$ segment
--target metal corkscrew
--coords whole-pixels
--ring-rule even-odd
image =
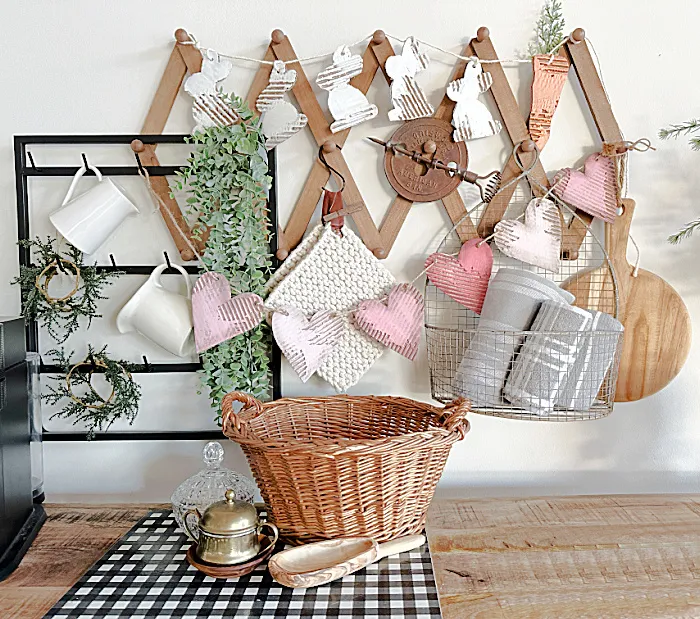
[[[495,170],[485,175],[479,175],[474,172],[459,167],[453,162],[447,164],[440,160],[429,156],[422,152],[408,149],[403,145],[399,143],[388,143],[378,138],[370,137],[368,139],[377,144],[383,146],[386,151],[390,151],[395,155],[403,155],[432,168],[442,170],[452,176],[457,176],[464,181],[474,185],[479,189],[481,200],[486,203],[490,202],[497,192],[501,182],[501,171]]]

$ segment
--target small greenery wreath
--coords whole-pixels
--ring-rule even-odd
[[[88,355],[81,361],[73,364],[70,360],[74,353],[67,354],[62,350],[51,350],[48,354],[54,357],[56,364],[61,367],[63,374],[49,377],[58,385],[49,385],[49,393],[42,395],[42,399],[54,406],[66,398],[68,403],[61,410],[50,417],[72,418],[74,425],[81,422],[87,423],[88,439],[92,438],[96,430],[106,430],[116,421],[123,418],[132,424],[137,414],[141,395],[141,388],[134,380],[131,372],[139,368],[139,365],[113,360],[107,355],[106,346],[97,352],[88,344]],[[96,371],[103,373],[112,390],[109,396],[103,397],[92,387],[91,378]],[[75,393],[78,387],[86,388],[85,393]]]
[[[240,97],[221,94],[241,119],[240,123],[225,127],[213,127],[194,133],[189,141],[197,146],[186,165],[178,174],[176,189],[190,192],[187,202],[198,214],[198,230],[209,229],[202,260],[207,269],[225,275],[235,293],[250,292],[262,295],[272,267],[266,193],[271,186],[260,123]],[[269,327],[264,323],[254,329],[209,349],[202,354],[203,370],[202,382],[208,389],[213,408],[220,414],[220,402],[224,395],[233,390],[243,390],[260,399],[269,399],[271,392],[270,360],[271,338]]]
[[[120,275],[119,271],[98,272],[95,266],[82,265],[83,253],[72,245],[67,245],[67,251],[61,255],[54,248],[55,241],[48,237],[45,243],[38,237],[34,240],[23,240],[18,243],[22,246],[34,251],[39,263],[20,267],[20,275],[11,282],[20,286],[22,301],[22,313],[27,318],[40,321],[57,343],[64,343],[70,335],[80,328],[80,317],[88,318],[88,328],[93,318],[102,317],[97,311],[97,301],[107,298],[101,293],[104,287],[111,284],[110,280]],[[61,270],[75,278],[72,290],[62,297],[52,297],[49,292],[49,283]]]

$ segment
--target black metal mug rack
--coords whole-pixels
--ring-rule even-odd
[[[36,166],[32,153],[27,149],[32,145],[129,145],[135,138],[146,144],[184,144],[187,134],[121,135],[52,135],[14,136],[14,147],[18,233],[18,240],[30,239],[30,210],[28,184],[29,177],[73,177],[81,167]],[[221,430],[167,431],[104,431],[95,433],[92,440],[123,441],[158,440],[210,440],[222,437]],[[151,176],[174,175],[181,166],[142,166],[136,152],[136,163],[131,166],[99,166],[103,176],[138,176],[140,168],[145,168]],[[268,152],[269,173],[273,180],[268,199],[268,209],[271,231],[271,254],[276,254],[277,206],[275,150]],[[193,372],[201,369],[201,363],[151,363],[143,356],[143,365],[136,373],[174,373]],[[121,271],[128,275],[149,275],[157,265],[119,265],[110,253],[110,264],[95,267],[100,271]],[[280,373],[281,361],[280,351],[273,342],[271,353],[272,395],[274,399],[281,397]],[[85,432],[65,432],[51,431],[43,428],[43,441],[77,441],[88,440]],[[38,352],[38,326],[36,320],[26,320],[27,350]],[[27,266],[31,263],[30,248],[19,246],[19,264]],[[57,366],[46,364],[41,361],[40,372],[47,374],[61,372]],[[200,272],[197,265],[183,265],[188,274],[196,274]],[[91,175],[86,156],[82,154],[83,164]],[[164,252],[165,263],[170,264],[168,253]]]

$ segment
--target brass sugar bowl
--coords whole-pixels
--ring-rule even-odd
[[[198,541],[195,553],[198,559],[204,562],[219,565],[233,565],[243,563],[255,557],[260,551],[260,536],[264,528],[270,529],[272,533],[270,544],[274,546],[278,539],[279,532],[274,524],[259,520],[256,508],[248,502],[236,500],[234,491],[229,489],[225,493],[225,499],[212,504],[201,515],[197,509],[189,510],[185,516],[184,521],[190,535]],[[197,518],[198,536],[190,528],[187,516],[193,513]]]

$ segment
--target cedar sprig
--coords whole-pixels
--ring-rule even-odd
[[[562,2],[559,0],[546,0],[543,6],[539,17],[536,23],[533,40],[528,46],[528,52],[531,57],[540,54],[549,54],[565,40],[565,20],[563,15]]]
[[[671,139],[676,139],[682,136],[687,136],[695,133],[700,132],[700,119],[691,119],[691,120],[678,124],[673,124],[668,127],[664,128],[659,131],[659,136],[662,140]],[[692,137],[688,140],[693,150],[700,150],[700,137]]]
[[[50,376],[50,380],[55,381],[55,385],[48,384],[48,393],[42,395],[42,399],[53,406],[65,400],[65,404],[61,410],[53,414],[51,418],[70,418],[74,424],[83,423],[87,425],[87,439],[93,439],[95,431],[107,430],[116,420],[125,419],[132,425],[138,412],[142,388],[135,382],[131,373],[143,366],[120,360],[112,360],[107,353],[107,346],[97,351],[88,343],[88,354],[83,361],[88,362],[103,363],[106,367],[97,367],[97,371],[104,373],[105,379],[114,390],[114,394],[111,400],[107,401],[92,387],[90,367],[79,368],[72,373],[70,391],[65,378],[76,361],[72,361],[73,352],[67,353],[62,349],[49,350],[48,355],[53,357],[54,363],[61,368],[62,374]],[[71,398],[71,393],[82,401],[78,402]],[[93,408],[87,405],[98,406]]]
[[[64,343],[69,336],[80,328],[81,319],[87,318],[87,329],[93,318],[102,317],[97,308],[99,301],[108,298],[102,293],[105,286],[112,284],[112,280],[123,273],[119,271],[98,272],[94,265],[82,265],[83,255],[81,251],[68,243],[65,253],[59,254],[54,247],[55,241],[48,236],[46,242],[37,237],[19,241],[19,245],[30,249],[34,255],[34,260],[30,265],[20,267],[20,275],[11,282],[20,286],[22,305],[22,314],[27,318],[39,321],[57,343]],[[80,280],[77,292],[68,299],[59,303],[50,303],[36,286],[36,279],[48,264],[62,257],[76,264],[80,270]],[[49,278],[58,272],[58,267],[54,267],[45,274]],[[67,265],[63,267],[72,275],[71,268]]]
[[[700,131],[700,119],[692,119],[679,124],[673,124],[659,131],[659,136],[661,140],[673,139],[694,134]],[[686,224],[677,232],[669,236],[667,240],[672,244],[678,244],[682,241],[692,236],[696,229],[700,228],[700,218]],[[688,142],[693,150],[700,150],[700,137],[691,137]]]

